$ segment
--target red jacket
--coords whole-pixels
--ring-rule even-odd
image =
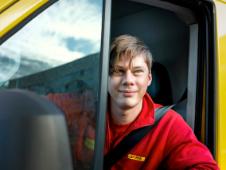
[[[196,169],[201,169],[205,170],[212,169],[219,169],[217,165],[207,147],[198,141],[194,134],[192,130],[183,119],[179,114],[172,110],[169,110],[165,115],[159,122],[135,147],[113,166],[111,170],[145,170],[168,169],[176,170],[189,169],[195,170]],[[113,148],[129,133],[134,130],[148,125],[152,125],[155,121],[154,116],[154,109],[159,107],[161,105],[154,104],[150,96],[146,94],[143,101],[143,107],[141,112],[134,122],[129,125],[124,126],[114,125],[111,121],[109,113],[107,117],[106,132],[105,150],[105,154],[109,152]]]

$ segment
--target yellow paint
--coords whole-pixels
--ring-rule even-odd
[[[221,168],[222,169],[226,169],[226,102],[226,89],[225,91],[226,83],[226,46],[225,48],[226,42],[226,36],[219,38],[219,52],[218,67],[219,65],[217,72],[218,70],[218,90],[217,97],[218,95],[217,108],[218,108],[217,115],[217,154],[216,156]]]
[[[217,54],[218,52],[217,61],[217,71],[216,69],[217,74],[216,81],[217,88],[216,95],[217,119],[216,126],[217,124],[216,131],[217,135],[216,138],[216,142],[217,146],[216,151],[216,158],[218,163],[220,167],[221,170],[226,169],[226,89],[225,91],[226,83],[226,19],[225,21],[226,15],[226,3],[221,0],[217,0],[215,4],[216,5],[217,23],[217,30],[218,36],[217,43]]]
[[[14,4],[6,10],[1,13],[0,16],[0,38],[12,29],[26,18],[29,16],[42,6],[48,2],[48,0],[19,0],[18,2]]]
[[[222,3],[225,3],[226,5],[226,0],[216,0]]]
[[[128,159],[139,161],[141,161],[141,162],[145,161],[145,157],[131,154],[128,154]]]
[[[1,13],[6,9],[12,5],[19,0],[1,0],[0,3],[0,13]]]

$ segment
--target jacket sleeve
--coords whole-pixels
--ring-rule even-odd
[[[201,170],[199,169],[208,170],[218,170],[219,168],[216,162],[213,158],[210,152],[206,146],[200,142],[198,140],[192,130],[183,119],[182,117],[175,113],[176,115],[169,132],[169,134],[166,146],[166,155],[167,169],[178,170],[186,169],[193,170]]]

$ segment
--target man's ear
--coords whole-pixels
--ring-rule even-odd
[[[151,85],[152,79],[152,74],[150,72],[148,75],[149,82],[148,80],[148,86]]]

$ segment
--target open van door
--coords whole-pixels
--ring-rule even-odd
[[[21,27],[28,22],[35,16],[50,5],[55,2],[57,1],[55,0],[1,0],[0,5],[0,44],[8,37],[14,33]]]

